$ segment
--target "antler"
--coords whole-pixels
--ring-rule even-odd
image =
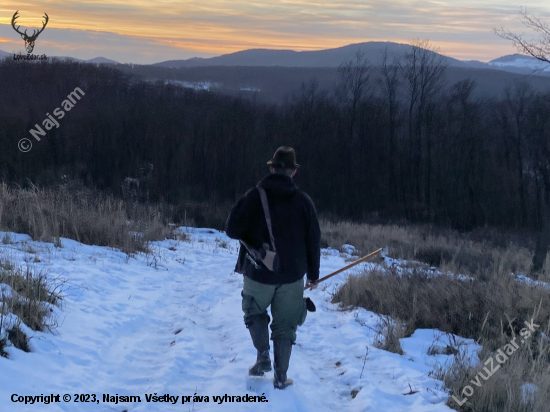
[[[17,16],[18,12],[17,10],[13,15],[12,20],[12,26],[16,32],[25,37],[31,39],[35,39],[45,28],[49,20],[49,16],[45,12],[45,21],[43,24],[43,28],[38,30],[33,30],[33,35],[28,37],[27,33],[27,29],[23,34],[19,29],[20,26],[16,27],[15,28],[16,20],[19,16]]]
[[[19,11],[16,11],[13,16],[12,19],[12,26],[16,32],[23,36],[23,35],[26,36],[26,29],[24,34],[18,30],[20,26],[18,26],[17,28],[15,27],[16,19],[20,16],[17,16],[18,12]]]
[[[32,37],[37,37],[45,28],[49,20],[47,13],[44,14],[46,15],[42,17],[45,17],[45,22],[43,24],[43,28],[39,30],[35,35],[34,32]]]

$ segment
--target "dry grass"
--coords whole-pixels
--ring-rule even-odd
[[[7,345],[7,339],[5,338],[1,338],[0,341],[0,356],[6,358],[8,357],[8,354],[4,350]]]
[[[547,412],[550,399],[550,376],[548,372],[548,360],[539,358],[533,358],[527,349],[520,348],[516,353],[512,354],[507,362],[486,381],[480,378],[481,387],[474,386],[471,381],[476,379],[476,374],[480,372],[486,377],[487,374],[480,365],[474,368],[464,367],[458,367],[456,371],[443,377],[444,382],[454,396],[461,402],[464,398],[462,392],[466,386],[471,386],[475,392],[461,407],[451,396],[447,404],[451,408],[464,412],[475,412],[479,411],[496,412]],[[525,391],[525,385],[534,385],[536,391],[531,394]],[[488,359],[492,354],[484,352],[487,356],[480,359]]]
[[[49,321],[50,315],[50,306],[47,304],[53,305],[57,304],[60,299],[60,289],[61,283],[57,281],[49,279],[44,272],[34,273],[30,266],[22,267],[16,265],[5,259],[0,259],[0,285],[6,285],[10,287],[11,293],[2,293],[0,297],[1,299],[2,309],[0,316],[4,316],[11,313],[17,316],[19,320],[33,330],[38,331],[42,331],[53,328],[54,324]]]
[[[0,356],[7,356],[4,349],[10,342],[14,347],[30,352],[29,339],[19,326],[21,322],[31,329],[37,331],[50,330],[56,326],[55,321],[52,317],[51,306],[57,304],[60,299],[60,288],[63,283],[56,279],[49,279],[44,272],[35,273],[29,266],[23,267],[17,265],[4,258],[0,258]],[[15,315],[17,319],[15,323],[10,314]]]
[[[18,325],[13,325],[8,331],[7,335],[9,340],[13,346],[27,353],[31,352],[29,344],[29,339],[26,334],[22,331]]]
[[[451,230],[425,225],[381,225],[359,224],[346,222],[334,223],[327,220],[321,220],[323,246],[338,249],[344,244],[351,244],[361,251],[363,255],[382,247],[390,247],[390,257],[401,259],[413,259],[456,273],[470,274],[474,275],[490,271],[522,273],[528,273],[531,264],[534,248],[534,240],[531,236],[506,233],[488,229],[480,229],[465,235]],[[543,273],[543,278],[550,279],[550,258],[548,258]]]
[[[405,330],[402,324],[397,320],[393,320],[390,316],[381,315],[377,327],[377,333],[374,339],[374,345],[375,347],[386,351],[403,355],[404,353],[401,346],[400,339],[405,336]]]
[[[52,288],[51,284],[44,273],[33,273],[30,267],[27,266],[25,269],[18,267],[6,259],[0,259],[0,283],[8,285],[11,289],[15,291],[20,295],[26,298],[47,302],[53,304],[57,303],[59,296]]]
[[[495,352],[484,347],[478,356],[483,362],[473,367],[470,362],[462,356],[456,356],[453,364],[449,369],[441,371],[436,377],[444,381],[450,392],[451,396],[447,404],[451,407],[462,412],[474,412],[478,411],[497,412],[547,412],[550,399],[550,340],[548,336],[550,325],[541,324],[532,336],[523,340],[518,336],[513,336],[518,343],[519,349],[505,358],[496,358]],[[535,318],[540,317],[541,305],[532,313]],[[452,398],[453,394],[458,401]]]
[[[403,323],[406,337],[419,328],[436,329],[478,341],[484,347],[478,358],[485,360],[518,335],[525,322],[531,319],[541,326],[528,343],[523,346],[492,376],[479,387],[470,383],[486,365],[472,367],[469,361],[459,354],[456,348],[451,348],[456,360],[450,369],[434,371],[435,376],[444,381],[451,394],[463,400],[462,389],[469,384],[476,392],[460,407],[450,396],[448,406],[462,412],[546,412],[550,403],[550,338],[550,291],[544,287],[518,282],[511,272],[526,272],[530,266],[533,246],[529,239],[504,235],[500,240],[496,232],[461,234],[416,226],[412,227],[340,224],[323,223],[323,237],[329,246],[337,248],[347,242],[366,253],[383,246],[391,247],[390,256],[405,259],[416,259],[437,267],[445,273],[450,272],[468,274],[472,279],[460,280],[453,276],[442,275],[434,276],[429,266],[408,264],[408,270],[400,271],[394,267],[387,270],[378,269],[359,276],[351,276],[332,298],[344,308],[361,307],[383,315],[382,319],[389,319],[381,329],[384,336],[381,347],[388,342],[393,352],[398,347],[393,343],[400,335],[391,331],[386,325]],[[526,384],[534,384],[535,391],[525,392]],[[545,272],[548,278],[548,261]]]
[[[476,339],[494,349],[500,347],[513,332],[517,333],[524,320],[529,319],[534,307],[542,305],[543,311],[537,320],[545,324],[550,320],[550,291],[517,282],[510,275],[486,274],[484,280],[461,281],[449,276],[431,276],[419,270],[398,274],[394,268],[387,271],[373,271],[361,276],[351,276],[333,297],[333,302],[338,302],[344,307],[361,307],[379,314],[387,315],[405,322],[405,335],[409,336],[417,329],[423,328],[436,329],[468,338]],[[508,327],[511,322],[515,330]]]
[[[53,188],[41,189],[34,187],[27,189],[11,189],[5,184],[0,184],[0,227],[10,231],[29,234],[34,240],[52,242],[58,247],[62,247],[60,237],[70,238],[86,244],[115,247],[127,253],[140,252],[148,252],[148,242],[154,240],[163,240],[171,234],[164,217],[170,214],[160,206],[149,206],[125,201],[85,188],[81,185],[68,183]]]
[[[6,310],[14,314],[30,328],[37,331],[44,331],[45,328],[51,326],[44,321],[49,317],[50,312],[48,307],[43,302],[54,304],[60,299],[51,291],[47,289],[51,286],[43,274],[33,275],[28,269],[26,273],[15,272],[9,273],[0,271],[0,284],[5,284],[11,287],[12,291],[16,293],[14,296],[2,296],[2,303]]]

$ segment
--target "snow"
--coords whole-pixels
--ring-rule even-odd
[[[305,324],[299,328],[287,375],[296,383],[282,392],[273,389],[271,372],[260,378],[249,378],[246,371],[255,362],[255,352],[242,318],[241,301],[242,275],[233,273],[239,244],[221,232],[209,229],[180,228],[189,234],[190,242],[170,240],[153,243],[154,256],[137,255],[134,259],[112,248],[83,245],[70,239],[61,239],[62,248],[30,240],[29,236],[10,233],[13,244],[0,244],[0,259],[4,257],[65,280],[63,304],[53,311],[60,325],[51,332],[34,332],[22,326],[30,336],[31,354],[8,346],[9,359],[0,358],[0,399],[6,411],[107,411],[266,411],[435,412],[452,411],[445,404],[448,398],[441,381],[430,377],[435,366],[451,364],[454,356],[444,355],[427,356],[427,351],[434,344],[445,346],[456,341],[471,355],[478,348],[473,341],[431,330],[418,330],[410,337],[401,340],[404,356],[387,352],[373,346],[380,320],[379,316],[363,309],[344,311],[331,302],[331,295],[349,274],[356,274],[373,263],[365,263],[330,279],[306,294],[316,303],[317,312],[308,314]],[[28,405],[9,401],[13,393],[23,396],[57,394],[95,394],[100,403],[57,403]],[[345,265],[346,254],[333,249],[323,249],[321,277]],[[264,403],[214,402],[213,396],[266,396]],[[141,402],[113,404],[103,402],[103,394],[141,396]],[[180,396],[177,403],[147,403],[145,394]],[[209,402],[181,402],[181,396],[209,396]],[[36,255],[41,262],[32,263]]]
[[[185,88],[190,88],[196,90],[204,90],[209,91],[214,88],[219,88],[221,84],[215,82],[207,81],[190,82],[190,81],[168,80],[163,83],[181,86]]]
[[[536,287],[542,287],[546,289],[550,289],[550,284],[546,282],[534,280],[531,278],[522,273],[518,274],[511,273],[512,276],[515,276],[516,281],[520,283],[524,283],[531,286]]]
[[[522,402],[523,404],[527,404],[530,402],[534,402],[537,389],[537,386],[531,383],[526,383],[521,386],[522,397]]]
[[[243,91],[262,92],[262,89],[255,87],[240,87],[240,90]]]
[[[501,62],[492,62],[488,63],[489,66],[500,69],[507,67],[513,67],[524,68],[528,69],[546,71],[550,71],[550,66],[548,63],[542,62],[533,58],[527,57],[522,58],[517,58],[513,60]]]

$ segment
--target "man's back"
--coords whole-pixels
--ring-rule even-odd
[[[272,284],[283,283],[291,283],[301,278],[307,272],[309,280],[317,280],[319,271],[319,253],[320,231],[317,216],[314,205],[309,196],[297,188],[289,176],[274,174],[266,176],[259,184],[265,189],[267,195],[276,249],[281,263],[281,273],[276,276],[263,267],[256,269],[245,257],[246,250],[242,247],[238,261],[236,271],[260,282]],[[258,189],[253,187],[236,204],[229,217],[226,231],[229,237],[242,240],[256,248],[261,247],[263,243],[269,243],[270,239],[264,212],[262,206]]]

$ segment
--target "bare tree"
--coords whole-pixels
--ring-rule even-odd
[[[533,147],[531,151],[537,154],[537,158],[534,162],[534,171],[542,181],[543,193],[541,203],[542,212],[541,225],[541,229],[532,263],[531,272],[534,275],[541,271],[547,255],[550,243],[550,156],[548,138],[541,141],[538,139],[532,139],[530,143]],[[520,51],[529,55],[543,62],[550,63],[550,26],[539,18],[535,16],[528,14],[526,9],[521,8],[521,21],[528,28],[538,33],[538,37],[531,40],[527,39],[523,34],[517,34],[502,28],[493,30],[496,34],[503,38],[511,41]]]
[[[369,63],[364,57],[364,53],[358,50],[355,55],[354,59],[341,64],[338,69],[339,77],[339,81],[336,88],[336,98],[338,103],[347,115],[347,122],[348,136],[346,144],[347,150],[348,176],[347,174],[348,181],[352,182],[353,156],[353,146],[358,140],[356,123],[357,125],[359,114],[359,108],[368,90],[371,69]]]
[[[295,94],[291,105],[287,107],[296,125],[298,133],[296,133],[296,149],[302,153],[302,158],[306,164],[311,154],[309,150],[302,150],[309,142],[315,139],[315,130],[317,122],[317,118],[319,107],[327,98],[328,91],[320,89],[318,78],[314,77],[305,82],[302,82],[300,92]]]
[[[520,205],[521,215],[519,221],[520,225],[526,224],[527,220],[527,206],[526,193],[524,174],[525,170],[524,159],[524,149],[526,137],[525,135],[528,105],[533,99],[534,94],[529,84],[524,82],[515,85],[513,91],[509,86],[505,90],[505,101],[508,114],[512,120],[512,127],[513,133],[507,136],[512,146],[510,150],[514,153]]]
[[[433,108],[433,99],[443,86],[445,78],[445,71],[448,65],[446,57],[437,53],[436,49],[430,45],[429,40],[413,40],[410,52],[406,54],[400,66],[400,70],[404,80],[404,85],[408,98],[408,119],[411,154],[413,161],[411,173],[415,178],[416,183],[413,189],[413,196],[415,201],[423,202],[423,213],[430,213],[431,205],[431,192],[432,142],[431,129],[428,119],[429,109]],[[422,164],[425,168],[424,179],[425,184],[422,185]],[[425,151],[425,162],[422,161]]]
[[[548,95],[539,97],[532,104],[532,115],[529,121],[529,125],[532,130],[530,134],[529,145],[530,153],[528,167],[529,174],[532,176],[536,186],[538,207],[540,211],[540,226],[541,230],[537,242],[531,268],[531,273],[535,276],[542,272],[547,256],[550,243],[550,139],[548,139],[548,126],[550,123],[550,105],[548,101]]]
[[[336,91],[336,97],[341,106],[348,110],[350,115],[350,122],[349,127],[350,135],[350,139],[354,139],[355,124],[358,112],[358,108],[366,93],[370,77],[370,67],[362,52],[358,50],[353,59],[344,63],[339,66],[338,71],[340,76]]]
[[[528,28],[539,34],[535,39],[530,40],[525,37],[524,34],[517,34],[502,28],[495,28],[494,31],[497,35],[512,42],[517,47],[519,51],[529,55],[543,62],[550,63],[550,26],[535,16],[528,14],[526,10],[522,8],[520,14],[522,23]]]
[[[397,188],[396,167],[396,160],[403,158],[397,155],[396,132],[398,120],[398,114],[400,109],[398,92],[399,82],[399,66],[397,61],[395,64],[388,63],[388,50],[386,46],[383,55],[381,70],[381,75],[380,84],[382,93],[386,101],[385,104],[388,112],[389,128],[388,166],[389,190],[390,199],[395,201]],[[400,186],[403,187],[403,166],[399,163],[399,167],[401,179]],[[400,204],[405,200],[402,196]]]

